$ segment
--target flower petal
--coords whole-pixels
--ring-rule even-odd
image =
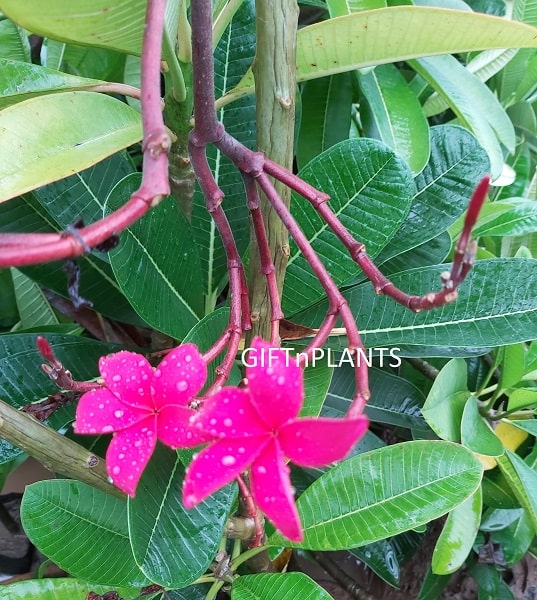
[[[197,348],[194,344],[186,344],[177,347],[167,354],[155,371],[151,386],[156,407],[161,407],[167,404],[174,404],[186,406],[202,388],[207,378],[207,367]]]
[[[151,416],[143,421],[125,430],[119,432],[113,437],[106,454],[106,461],[107,471],[114,485],[130,496],[134,498],[136,488],[143,471],[149,460],[156,445],[156,416]]]
[[[207,447],[196,456],[188,468],[186,473],[183,490],[183,503],[186,508],[191,508],[219,489],[232,481],[246,469],[256,457],[266,444],[269,436],[259,436],[240,439],[220,440]]]
[[[293,489],[290,482],[289,469],[285,463],[284,454],[276,440],[272,439],[255,460],[252,466],[250,476],[253,496],[256,503],[262,511],[282,534],[292,541],[301,542],[303,537],[299,516],[295,505]]]
[[[107,387],[113,394],[132,407],[154,408],[150,393],[150,385],[153,374],[153,369],[145,357],[136,353],[125,351],[102,357],[99,362],[99,369]]]
[[[262,419],[251,401],[249,392],[235,387],[227,387],[206,399],[201,410],[197,415],[194,422],[195,426],[202,429],[214,437],[233,438],[263,435],[271,432]]]
[[[307,418],[297,419],[282,426],[279,431],[278,438],[285,455],[294,463],[300,466],[311,467],[326,465],[345,458],[354,445],[367,431],[369,422],[365,415],[361,415],[356,419]]]
[[[78,403],[76,411],[76,420],[73,426],[75,433],[82,434],[96,434],[109,433],[121,430],[131,426],[148,416],[148,410],[128,406],[107,389],[103,388],[90,391],[82,395]]]
[[[257,364],[246,368],[246,376],[253,403],[268,426],[272,429],[276,429],[285,422],[296,417],[301,409],[304,396],[303,377],[303,371],[296,363],[293,357],[267,343],[258,337],[253,340],[250,360],[256,360]]]
[[[162,408],[159,412],[157,423],[157,435],[159,440],[173,449],[180,448],[191,448],[205,443],[209,441],[213,441],[214,437],[206,434],[198,428],[194,427],[191,421],[197,413],[192,409],[183,406],[171,405]]]

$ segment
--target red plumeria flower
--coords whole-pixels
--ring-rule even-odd
[[[365,415],[350,419],[312,418],[297,418],[303,404],[304,392],[302,369],[282,351],[274,348],[257,337],[252,344],[252,356],[257,358],[257,364],[246,368],[247,388],[226,387],[207,399],[201,411],[193,420],[196,426],[217,440],[199,453],[188,468],[183,489],[183,502],[189,509],[223,486],[240,476],[250,466],[251,491],[256,504],[281,532],[292,541],[301,541],[303,536],[285,456],[299,466],[312,467],[326,465],[345,457],[356,442],[367,430],[368,420]]]
[[[207,367],[194,344],[186,344],[173,349],[155,370],[141,354],[124,351],[100,358],[99,369],[106,387],[85,393],[81,398],[77,407],[74,431],[80,434],[99,434],[116,432],[105,454],[107,470],[114,484],[128,495],[134,496],[139,479],[155,448],[157,439],[172,448],[196,447],[212,438],[191,426],[191,419],[196,413],[189,405],[204,385],[207,375]]]

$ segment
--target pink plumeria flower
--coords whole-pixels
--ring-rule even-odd
[[[275,349],[258,337],[253,341],[251,357],[257,356],[257,365],[246,367],[247,388],[226,387],[207,399],[201,411],[194,420],[196,426],[217,440],[199,453],[188,468],[183,489],[183,502],[189,509],[239,476],[249,466],[252,496],[257,505],[281,532],[292,541],[301,541],[303,536],[285,456],[301,467],[315,467],[329,464],[345,457],[356,442],[367,431],[368,421],[364,414],[352,419],[310,418],[297,418],[303,404],[304,392],[302,369],[282,351]]]
[[[173,349],[155,370],[143,355],[124,351],[100,358],[99,369],[106,387],[85,393],[81,398],[77,407],[74,431],[80,434],[103,434],[115,432],[106,454],[107,471],[114,484],[128,495],[134,496],[139,479],[155,448],[157,439],[172,448],[196,447],[211,438],[191,425],[192,418],[196,413],[189,405],[204,385],[207,375],[207,367],[195,345],[186,344]]]

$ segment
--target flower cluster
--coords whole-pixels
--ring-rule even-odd
[[[302,467],[322,466],[344,458],[369,425],[365,415],[350,419],[298,418],[304,399],[303,371],[300,367],[287,361],[284,352],[276,351],[258,337],[251,346],[258,353],[267,352],[271,357],[270,363],[247,367],[245,388],[225,387],[207,399],[198,413],[190,405],[203,386],[207,373],[206,365],[196,347],[191,344],[180,346],[168,354],[155,371],[141,354],[121,352],[101,359],[99,367],[106,387],[83,394],[78,406],[75,427],[77,433],[115,433],[107,452],[106,461],[108,473],[116,485],[132,497],[143,470],[150,458],[158,439],[172,448],[184,448],[209,443],[193,460],[187,471],[183,491],[183,502],[189,509],[250,468],[251,491],[255,503],[283,534],[291,540],[301,541],[302,533],[286,459]]]

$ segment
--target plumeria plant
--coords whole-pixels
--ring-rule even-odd
[[[432,597],[459,567],[505,591],[499,568],[514,564],[532,545],[537,525],[533,406],[537,326],[537,264],[526,246],[512,255],[495,250],[490,237],[534,233],[535,207],[496,196],[518,183],[519,194],[534,194],[533,181],[517,172],[515,124],[498,98],[520,103],[535,92],[535,82],[506,83],[496,96],[470,66],[476,52],[505,74],[518,46],[526,49],[518,68],[533,66],[537,26],[525,2],[515,2],[514,20],[482,13],[423,6],[359,5],[331,0],[297,4],[288,0],[130,0],[54,1],[44,14],[39,1],[0,0],[4,30],[0,30],[0,278],[4,297],[0,365],[0,460],[6,475],[27,453],[62,477],[28,486],[21,507],[22,524],[31,542],[69,577],[11,584],[9,598],[172,599],[329,598],[330,594],[298,568],[296,548],[310,552],[343,585],[347,577],[323,552],[347,550],[391,586],[403,585],[398,566],[428,524],[448,514],[419,597]],[[494,518],[505,524],[504,507],[519,509],[517,525],[526,531],[508,560],[481,561]],[[425,118],[440,106],[444,116],[435,127]],[[521,209],[529,223],[518,229]]]

